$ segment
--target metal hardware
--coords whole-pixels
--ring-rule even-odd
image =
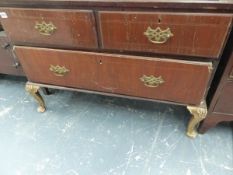
[[[47,23],[44,21],[40,22],[42,23],[36,22],[35,27],[36,31],[37,29],[41,35],[47,35],[47,36],[51,35],[56,31],[57,27],[51,22]]]
[[[233,80],[233,70],[232,68],[230,75],[229,74],[229,79]]]
[[[213,64],[211,62],[208,66],[209,73],[212,73],[213,69]]]
[[[12,55],[11,57],[12,59],[12,63],[13,61],[12,67],[16,68],[17,69],[20,65],[19,61],[17,59],[14,52],[14,48],[12,48],[12,47],[9,43],[5,43],[6,44],[2,45],[2,48],[6,49],[6,51],[10,54],[8,55]]]
[[[49,70],[55,74],[53,75],[60,76],[65,76],[69,71],[70,73],[70,70],[63,66],[62,67],[58,65],[57,66],[51,65],[50,66]]]
[[[143,83],[144,81],[144,85],[148,87],[157,87],[165,82],[161,76],[157,77],[153,76],[154,75],[149,76],[143,75],[140,79]]]
[[[155,28],[157,29],[153,29],[150,27],[148,27],[146,31],[145,33],[144,31],[144,35],[147,36],[148,40],[153,43],[157,44],[161,44],[167,42],[167,41],[170,37],[174,36],[170,29],[171,28],[168,28],[164,30],[163,30],[159,27]]]
[[[17,68],[21,65],[20,64],[19,62],[15,62],[12,66],[15,68]]]
[[[1,47],[4,49],[8,49],[10,46],[10,44],[8,43],[4,43]]]
[[[21,65],[17,58],[17,57],[15,53],[15,46],[12,46],[14,47],[9,50],[11,51],[7,50],[12,54],[13,57],[13,60],[14,62],[12,66],[15,68],[19,68]]]

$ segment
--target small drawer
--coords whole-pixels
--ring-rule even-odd
[[[149,52],[168,54],[181,55],[197,56],[215,58],[219,57],[223,49],[231,25],[232,17],[231,15],[207,14],[181,13],[164,13],[142,12],[117,12],[101,11],[99,13],[100,25],[100,29],[102,37],[102,47],[106,49]]]
[[[185,104],[199,104],[203,98],[205,93],[211,72],[212,63],[206,63],[187,61],[182,61],[166,59],[153,58],[107,54],[82,52],[78,51],[74,51],[58,50],[41,48],[19,47],[20,46],[14,48],[22,64],[25,72],[29,80],[33,82],[49,84],[98,91],[145,98],[160,100],[177,102]]]
[[[14,44],[26,45],[26,44],[42,46],[72,48],[97,48],[97,40],[94,17],[92,11],[88,10],[58,10],[36,9],[1,8],[0,11],[5,13],[5,16],[1,20],[3,26],[8,35],[11,39]]]

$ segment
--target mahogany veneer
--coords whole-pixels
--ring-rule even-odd
[[[97,40],[95,24],[93,13],[91,10],[61,10],[39,9],[24,9],[8,8],[4,8],[0,10],[4,12],[8,15],[7,21],[6,19],[2,19],[2,24],[8,35],[13,43],[17,45],[28,44],[33,44],[39,46],[67,47],[76,48],[98,48]],[[37,23],[41,24],[43,22],[52,23],[56,28],[52,34],[48,35],[41,35],[35,27]]]
[[[114,54],[104,54],[62,50],[46,49],[22,47],[16,47],[15,50],[23,66],[29,80],[33,82],[44,83],[54,85],[59,85],[69,87],[74,87],[84,89],[113,93],[129,95],[140,97],[172,101],[185,104],[187,103],[195,105],[200,104],[205,92],[206,88],[211,72],[211,63],[205,63],[186,61],[131,56],[127,56]],[[163,79],[164,83],[157,87],[148,87],[139,79],[144,75],[154,75]],[[50,71],[50,65],[62,65],[70,71],[64,76],[55,76],[53,72]]]
[[[177,13],[163,13],[141,12],[108,12],[101,11],[99,14],[101,28],[102,42],[103,48],[110,49],[114,49],[149,52],[183,55],[201,56],[209,58],[218,58],[220,55],[231,24],[232,16],[230,15],[207,14]],[[155,44],[148,41],[144,34],[149,26],[154,30],[157,26],[164,30],[169,28],[174,35],[164,44]]]

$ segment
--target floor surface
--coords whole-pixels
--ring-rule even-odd
[[[185,134],[186,126],[190,115],[184,107],[151,102],[139,101],[73,92],[63,91],[55,91],[55,94],[48,96],[44,96],[47,106],[47,110],[44,114],[37,113],[35,101],[24,91],[25,79],[18,79],[6,76],[0,76],[0,175],[233,175],[233,131],[230,125],[219,125],[204,135],[200,135],[195,139],[188,138]]]

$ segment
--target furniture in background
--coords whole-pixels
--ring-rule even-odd
[[[48,0],[39,1],[33,0],[2,0],[0,4],[1,21],[8,35],[15,47],[15,52],[19,59],[29,80],[26,85],[26,89],[39,103],[38,112],[45,112],[45,103],[39,92],[40,87],[64,89],[145,100],[158,101],[186,106],[192,114],[186,134],[191,137],[196,137],[196,128],[200,121],[206,117],[207,111],[205,99],[211,81],[224,49],[232,24],[233,1],[185,1],[164,2],[157,0],[146,1],[142,0],[133,1],[129,0],[103,0],[99,1],[95,0],[62,0],[58,1]]]
[[[7,74],[20,76],[24,76],[24,74],[22,68],[19,63],[19,62],[15,56],[12,51],[12,47],[9,40],[4,31],[1,25],[0,26],[0,74]]]
[[[222,60],[227,62],[223,62],[223,63],[219,68],[216,73],[216,77],[213,82],[218,82],[219,77],[217,76],[221,75],[222,75],[217,87],[211,101],[210,100],[210,105],[208,109],[208,113],[207,116],[200,126],[199,131],[200,133],[204,133],[209,129],[215,126],[220,122],[233,121],[233,41],[232,38],[230,42],[231,44],[230,48],[231,47],[225,56],[226,56],[226,60]],[[213,87],[211,85],[211,89],[212,88],[216,87],[213,85]]]

